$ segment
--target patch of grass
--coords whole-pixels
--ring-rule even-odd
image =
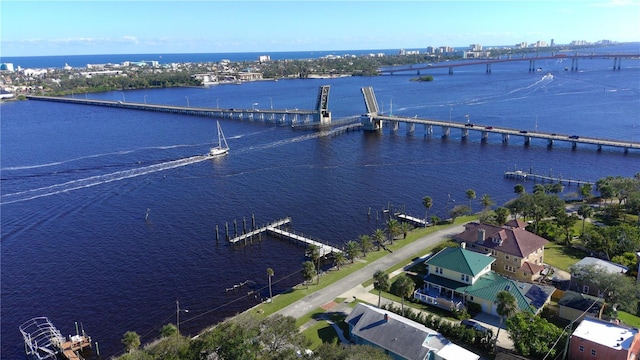
[[[545,246],[544,259],[545,263],[563,270],[568,271],[569,267],[573,265],[588,255],[580,250],[573,248],[569,248],[561,244],[550,242]]]
[[[640,317],[634,315],[623,311],[618,311],[618,319],[625,324],[632,327],[639,328],[640,328]]]

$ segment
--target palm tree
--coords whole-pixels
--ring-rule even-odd
[[[401,222],[399,227],[399,231],[403,233],[403,239],[406,239],[408,232],[411,231],[412,227],[409,223],[405,222]]]
[[[345,244],[345,252],[347,256],[351,259],[351,263],[354,263],[355,259],[359,253],[360,249],[359,248],[359,244],[353,240],[349,241]]]
[[[586,218],[588,218],[593,215],[593,209],[587,204],[582,204],[578,210],[578,216],[579,214],[582,218],[582,227],[581,236],[584,236],[585,226],[585,222]]]
[[[359,237],[360,243],[363,253],[364,256],[366,257],[368,251],[371,250],[373,244],[370,236],[368,235],[360,235]]]
[[[383,243],[386,237],[385,231],[382,229],[376,229],[373,236],[378,243],[379,248]]]
[[[387,232],[389,236],[391,243],[393,243],[393,241],[398,234],[400,225],[398,221],[395,219],[389,219],[387,222]]]
[[[344,253],[342,252],[334,252],[333,255],[334,263],[338,270],[340,269],[340,266],[345,264],[346,262],[346,258]]]
[[[415,289],[415,283],[410,277],[405,274],[400,274],[394,285],[399,293],[398,295],[401,297],[402,312],[402,316],[404,316],[404,305],[405,297],[411,296]]]
[[[592,184],[583,184],[583,185],[579,187],[579,194],[582,196],[583,200],[588,199],[590,198],[592,194],[591,193],[593,189],[593,188]]]
[[[378,302],[378,307],[380,307],[381,299],[381,292],[384,291],[388,291],[390,286],[389,281],[389,275],[385,272],[382,270],[378,270],[374,273],[373,277],[373,281],[374,289],[378,290],[379,299]]]
[[[520,196],[524,194],[526,190],[525,191],[525,187],[521,184],[518,184],[514,186],[514,193],[515,193]]]
[[[546,189],[544,185],[540,184],[535,184],[533,188],[533,193],[536,194],[542,194],[546,193]]]
[[[305,281],[305,283],[308,290],[309,287],[309,283],[313,278],[316,274],[315,265],[310,261],[306,261],[301,265],[303,265],[302,276]]]
[[[494,341],[494,347],[496,345],[500,330],[502,326],[504,319],[509,317],[517,311],[517,307],[515,297],[509,292],[504,290],[499,292],[496,296],[497,312],[500,317],[500,325],[496,334],[496,337]]]
[[[485,211],[487,211],[494,203],[491,198],[488,194],[484,194],[480,201],[483,206]]]
[[[472,200],[475,199],[476,199],[476,193],[473,189],[469,189],[467,190],[465,195],[466,197],[469,201],[469,206],[471,209],[472,205]]]
[[[427,222],[428,218],[428,213],[433,204],[432,198],[428,196],[426,196],[422,199],[422,203],[426,210],[425,217],[425,223]]]
[[[272,278],[274,275],[274,270],[271,268],[267,268],[267,272],[269,285],[269,295],[270,293],[269,299],[271,303],[272,297]]]

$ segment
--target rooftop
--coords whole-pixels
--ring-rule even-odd
[[[614,349],[619,350],[623,349],[628,350],[632,343],[634,338],[638,333],[638,329],[629,329],[606,321],[591,317],[586,317],[579,325],[573,333],[572,338],[576,337]]]

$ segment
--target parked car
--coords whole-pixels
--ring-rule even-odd
[[[467,127],[474,127],[474,124],[472,123],[468,123],[464,125]]]
[[[579,136],[577,135],[572,135],[568,137],[571,139],[579,139]]]
[[[471,329],[485,333],[489,331],[489,329],[488,328],[473,320],[469,319],[466,319],[461,321],[460,325],[465,327]]]
[[[529,132],[525,130],[520,130],[522,131],[518,131],[523,134],[527,134]]]
[[[485,129],[491,130],[492,128],[493,130],[493,126],[486,126]]]

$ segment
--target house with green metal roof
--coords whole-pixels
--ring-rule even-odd
[[[414,291],[414,298],[422,302],[451,311],[464,309],[466,303],[471,302],[479,304],[483,312],[497,315],[497,294],[501,291],[508,291],[513,295],[520,310],[530,312],[534,314],[540,311],[544,305],[548,303],[555,288],[548,286],[521,282],[509,279],[491,270],[491,265],[496,259],[490,256],[462,248],[446,248],[425,261],[426,271],[423,288]]]

